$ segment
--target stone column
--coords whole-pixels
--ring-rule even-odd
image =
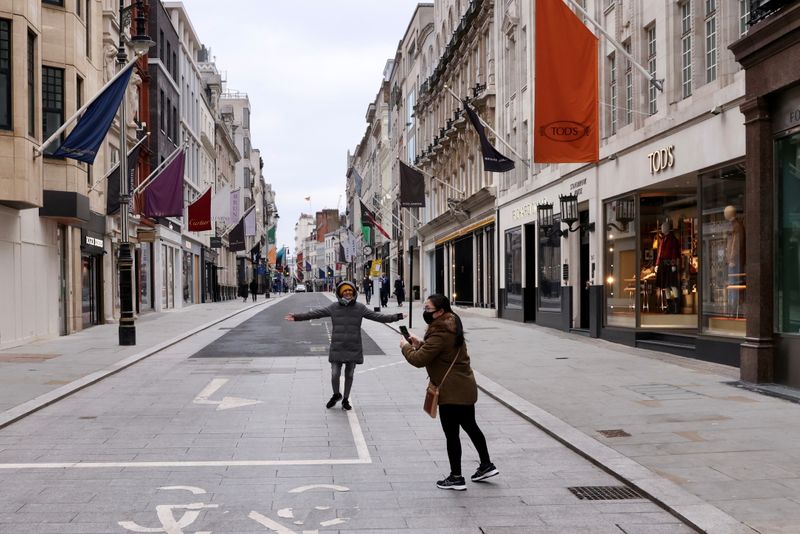
[[[748,243],[746,257],[747,290],[746,299],[746,315],[747,321],[745,342],[741,346],[740,353],[741,363],[740,367],[741,379],[753,383],[773,382],[775,374],[775,360],[777,352],[773,337],[774,327],[774,248],[773,244],[774,222],[774,159],[770,117],[767,103],[763,97],[754,97],[745,101],[740,108],[745,117],[746,133],[746,234]]]

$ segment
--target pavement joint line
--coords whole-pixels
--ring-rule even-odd
[[[756,531],[718,508],[706,502],[672,482],[659,476],[640,464],[596,440],[519,396],[477,371],[473,370],[480,390],[599,468],[640,492],[659,506],[691,527],[703,533],[716,534],[754,534]]]
[[[129,367],[147,358],[200,332],[240,314],[261,306],[265,308],[269,307],[284,299],[289,295],[261,303],[257,303],[231,313],[221,318],[216,319],[187,332],[153,346],[117,362],[103,369],[96,371],[28,401],[4,412],[0,413],[0,429],[4,428],[25,417],[73,394]]]

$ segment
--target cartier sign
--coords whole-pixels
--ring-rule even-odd
[[[650,153],[647,155],[651,174],[656,174],[674,166],[674,146],[673,145],[660,149]]]

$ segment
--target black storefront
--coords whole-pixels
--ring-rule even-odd
[[[81,304],[82,326],[84,328],[104,323],[103,290],[103,266],[105,255],[105,242],[106,216],[91,211],[89,220],[81,229]]]

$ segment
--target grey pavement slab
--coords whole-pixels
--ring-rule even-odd
[[[206,329],[126,369],[1,429],[2,473],[0,532],[130,532],[132,528],[157,528],[156,506],[179,517],[193,506],[199,512],[185,532],[265,532],[280,524],[284,529],[353,532],[487,532],[491,531],[620,532],[618,525],[669,528],[674,534],[693,531],[647,499],[638,499],[612,509],[576,499],[566,488],[570,485],[619,484],[615,478],[545,434],[490,397],[482,396],[477,406],[478,416],[502,475],[462,493],[438,490],[433,482],[448,471],[444,440],[438,421],[425,416],[420,407],[425,373],[404,363],[397,347],[397,334],[383,325],[368,323],[364,328],[386,355],[368,355],[355,380],[352,412],[324,408],[330,389],[327,358],[304,355],[235,361],[235,372],[227,374],[220,358],[194,359],[189,357],[261,311],[253,310]],[[463,468],[468,475],[478,462],[472,446],[465,440]],[[258,401],[219,411],[225,396]],[[226,380],[211,395],[201,395],[214,380]],[[32,523],[36,514],[46,514],[47,523]],[[240,465],[239,458],[262,464]],[[12,466],[13,461],[39,465]],[[78,447],[62,446],[77,439]]]

